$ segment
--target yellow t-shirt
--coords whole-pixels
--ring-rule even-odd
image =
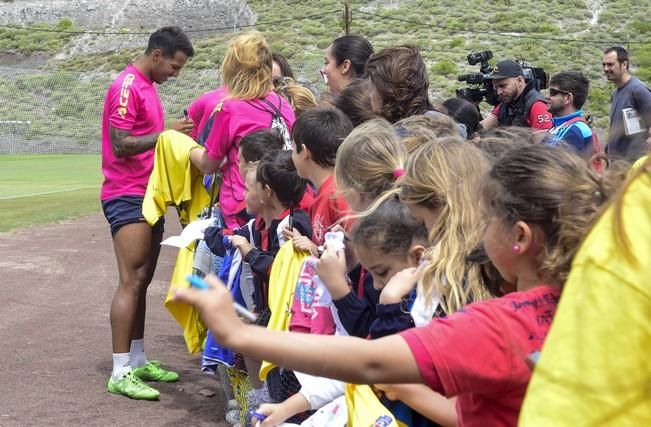
[[[269,281],[268,303],[271,314],[267,329],[287,331],[289,327],[290,315],[290,310],[296,284],[304,261],[309,255],[309,253],[295,250],[291,241],[287,241],[280,248],[274,259],[271,269]],[[268,374],[276,365],[267,361],[263,361],[260,368],[259,377],[261,381],[265,380]]]
[[[630,176],[634,173],[641,167],[645,164],[648,159],[649,155],[645,155],[637,160],[631,167],[631,169],[629,173]]]
[[[632,263],[614,241],[614,207],[610,206],[587,237],[575,259],[548,336],[528,389],[519,420],[521,426],[651,426],[651,175],[646,173],[633,180],[624,197],[622,217],[631,252],[638,262]]]

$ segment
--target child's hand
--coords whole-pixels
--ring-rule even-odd
[[[319,261],[316,265],[316,273],[328,289],[333,299],[337,300],[343,297],[350,292],[346,277],[346,262],[344,250],[336,251],[330,247],[325,249]]]
[[[286,240],[291,240],[295,249],[301,251],[308,252],[315,256],[318,256],[317,246],[307,237],[300,234],[299,230],[286,228],[283,231],[283,235]]]
[[[359,262],[354,248],[351,244],[349,233],[346,230],[341,224],[335,224],[329,231],[333,232],[340,231],[344,233],[344,240],[346,259],[346,263],[349,268],[349,271],[353,269]]]
[[[380,295],[379,302],[381,304],[390,304],[402,301],[403,297],[409,293],[415,286],[422,275],[422,269],[411,267],[400,271],[392,277],[383,289]]]
[[[185,302],[194,306],[199,310],[204,323],[212,332],[216,340],[225,346],[230,343],[232,338],[236,337],[241,329],[246,326],[239,318],[233,307],[233,300],[231,294],[221,281],[215,275],[210,274],[203,279],[210,286],[210,290],[201,290],[193,288],[177,289],[174,292],[174,300]]]
[[[243,236],[233,235],[230,240],[232,245],[239,250],[244,258],[253,248],[249,241]]]
[[[402,400],[402,393],[401,385],[397,384],[376,384],[372,386],[377,390],[383,392],[387,399],[393,401]]]
[[[292,229],[288,229],[290,228],[287,227],[283,228],[282,233],[283,236],[286,241],[292,240],[293,238],[301,236],[300,232],[294,228]]]
[[[290,417],[295,414],[288,413],[286,409],[283,404],[262,404],[255,412],[266,416],[265,419],[254,424],[255,426],[264,427],[271,427],[276,426],[281,424]],[[253,421],[258,418],[253,417]]]
[[[318,256],[318,252],[317,247],[308,237],[304,236],[300,236],[293,239],[292,240],[295,249],[300,251],[309,252],[311,255]]]

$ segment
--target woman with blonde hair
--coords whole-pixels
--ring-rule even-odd
[[[221,68],[221,73],[226,92],[225,97],[214,109],[211,115],[213,119],[198,131],[205,136],[204,143],[205,151],[193,150],[190,155],[191,160],[205,175],[220,171],[222,178],[222,183],[219,196],[219,204],[227,227],[234,228],[247,221],[244,205],[244,184],[238,169],[239,159],[238,154],[239,140],[249,133],[262,129],[269,128],[274,117],[281,118],[289,131],[295,120],[295,115],[289,102],[274,92],[272,82],[272,55],[269,45],[261,33],[255,31],[242,34],[232,39]]]

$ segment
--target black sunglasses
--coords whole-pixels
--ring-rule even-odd
[[[568,91],[565,91],[553,88],[550,88],[549,90],[549,94],[550,96],[554,96],[560,94],[566,95],[572,93]]]

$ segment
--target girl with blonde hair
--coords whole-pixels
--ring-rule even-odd
[[[335,178],[338,190],[343,193],[353,210],[359,212],[369,207],[376,198],[395,186],[396,181],[404,167],[407,160],[407,153],[389,123],[383,119],[378,118],[368,121],[355,128],[338,148],[335,169]]]
[[[244,205],[244,183],[238,168],[239,160],[238,151],[240,138],[254,131],[269,128],[274,117],[281,117],[290,132],[296,117],[289,102],[274,92],[272,82],[272,55],[269,45],[261,33],[255,31],[241,34],[232,39],[221,67],[221,74],[226,92],[221,100],[211,112],[210,117],[198,132],[206,150],[193,150],[190,155],[191,161],[205,174],[210,174],[220,171],[222,183],[219,195],[219,203],[227,228],[235,228],[244,224],[248,219]]]
[[[480,245],[484,221],[480,213],[477,197],[480,180],[489,168],[490,164],[484,154],[469,143],[454,136],[424,143],[410,155],[405,168],[405,176],[399,181],[400,201],[407,205],[414,217],[422,221],[429,231],[431,247],[425,256],[429,261],[425,268],[421,287],[425,300],[429,301],[434,292],[441,297],[441,306],[445,313],[452,313],[468,303],[492,297],[483,283],[481,265],[474,263],[469,263],[467,259]]]

